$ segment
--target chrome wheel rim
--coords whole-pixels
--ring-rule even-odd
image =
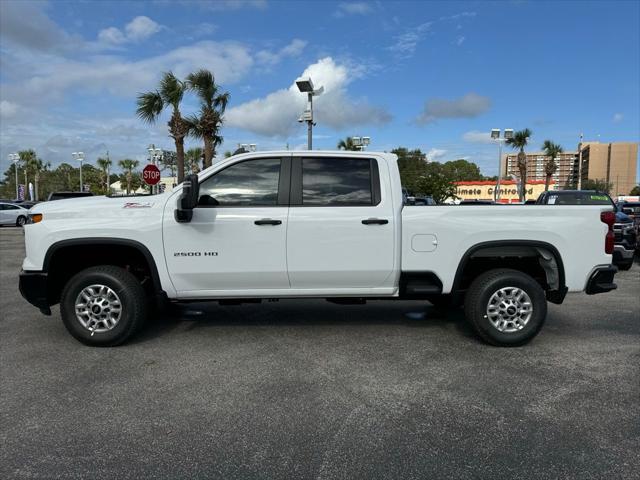
[[[522,289],[515,287],[504,287],[495,292],[490,298],[486,310],[486,317],[494,328],[503,333],[511,333],[519,331],[523,329],[531,319],[533,312],[533,306],[529,295]]]
[[[115,291],[105,285],[99,284],[93,284],[83,289],[76,298],[75,307],[76,316],[80,324],[92,333],[102,333],[112,330],[118,323],[121,317],[122,309],[121,301]]]

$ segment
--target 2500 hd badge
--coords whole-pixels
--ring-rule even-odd
[[[204,251],[206,252],[174,252],[174,257],[189,257],[214,256],[218,256],[218,252]]]

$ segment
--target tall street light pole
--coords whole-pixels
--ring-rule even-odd
[[[84,192],[83,179],[82,170],[82,166],[84,158],[84,153],[82,152],[73,152],[72,155],[74,159],[80,162],[79,176],[80,178],[80,192]]]
[[[157,166],[158,162],[161,161],[163,152],[161,148],[156,148],[154,144],[150,144],[148,148],[149,155],[151,162],[154,166]],[[157,194],[159,189],[159,185],[157,184],[151,186],[151,194]]]
[[[513,129],[504,129],[504,137],[500,138],[501,129],[491,129],[491,139],[495,141],[498,145],[498,170],[496,186],[494,193],[494,201],[498,202],[500,199],[501,176],[502,152],[502,143],[507,140],[513,138]]]
[[[18,178],[18,164],[20,160],[20,156],[16,153],[11,153],[13,154],[9,154],[9,158],[12,163],[13,161],[15,173],[15,188],[16,194],[15,199],[17,200],[19,199]]]
[[[308,100],[307,107],[298,121],[301,122],[307,122],[308,150],[312,150],[312,129],[315,124],[313,120],[313,97],[322,94],[324,91],[324,86],[314,90],[313,82],[310,77],[305,78],[301,77],[296,80],[296,85],[301,93],[307,93]]]

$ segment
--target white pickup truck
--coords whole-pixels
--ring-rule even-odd
[[[423,299],[435,304],[464,305],[466,317],[480,337],[493,345],[514,346],[525,344],[539,332],[546,318],[547,302],[561,303],[567,292],[602,293],[616,288],[612,261],[614,213],[605,206],[405,206],[396,156],[388,153],[317,151],[280,151],[236,155],[188,178],[172,192],[153,196],[116,198],[98,197],[42,203],[33,208],[25,232],[26,254],[20,279],[20,291],[27,300],[48,315],[52,305],[59,303],[62,320],[71,334],[88,345],[113,346],[122,343],[138,330],[158,300],[177,302],[212,300],[231,304],[283,298],[322,298],[339,303],[363,303],[368,299]]]

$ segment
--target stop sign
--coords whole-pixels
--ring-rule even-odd
[[[144,167],[142,176],[145,183],[149,185],[153,185],[157,184],[160,180],[160,171],[157,166],[152,164],[149,164]]]

